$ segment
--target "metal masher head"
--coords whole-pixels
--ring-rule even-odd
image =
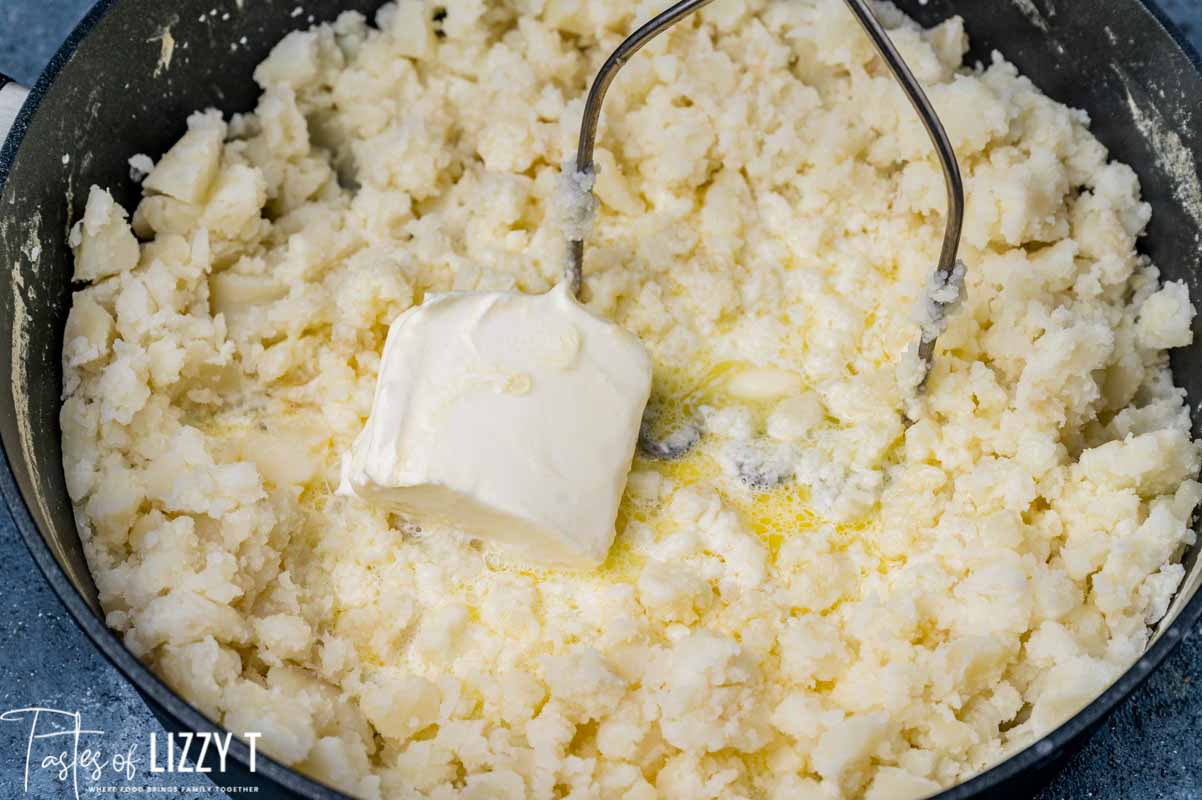
[[[870,0],[844,0],[900,86],[926,129],[941,165],[947,192],[946,224],[939,261],[931,280],[932,287],[954,286],[963,277],[963,264],[957,269],[957,257],[964,215],[964,190],[959,165],[946,131],[926,94],[870,7]],[[620,69],[651,40],[684,18],[709,4],[712,0],[683,0],[674,4],[639,28],[619,45],[602,66],[591,87],[585,106],[575,164],[577,173],[591,176],[595,168],[593,161],[598,124],[605,95]],[[676,458],[688,452],[700,439],[700,432],[682,434],[678,431],[663,440],[650,439],[650,425],[645,423],[639,445],[645,455],[663,459]],[[564,277],[573,293],[579,296],[582,288],[584,240],[572,238]],[[930,373],[939,327],[924,326],[917,345],[922,374],[917,389],[922,390]],[[933,317],[939,317],[958,302],[956,291],[949,294],[934,293],[930,301]],[[668,446],[670,441],[678,442],[680,446]]]

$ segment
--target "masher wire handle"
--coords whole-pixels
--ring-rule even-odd
[[[940,162],[945,180],[947,195],[947,220],[937,272],[943,283],[951,282],[956,263],[963,222],[965,200],[961,173],[952,144],[931,102],[871,9],[868,0],[845,0],[846,4],[870,38],[879,54],[894,75],[923,124],[930,138]],[[919,357],[924,366],[923,384],[930,367],[936,339],[922,336],[919,343]]]
[[[593,160],[596,137],[602,105],[609,87],[620,69],[651,40],[689,14],[709,4],[712,0],[682,0],[658,15],[638,29],[620,44],[603,65],[593,83],[586,102],[576,158],[577,173],[592,174],[594,167]],[[569,243],[569,257],[565,278],[572,293],[578,297],[582,287],[582,269],[584,241],[572,239]]]
[[[955,267],[964,216],[964,194],[961,174],[954,150],[943,126],[929,99],[869,6],[868,0],[845,0],[846,4],[867,34],[905,93],[928,133],[942,167],[947,191],[947,221],[937,272],[944,283],[951,281]],[[590,90],[585,107],[576,160],[576,172],[588,175],[594,171],[593,158],[597,131],[602,104],[609,87],[623,65],[652,39],[689,14],[709,4],[713,0],[682,0],[649,21],[621,43],[602,66]],[[565,277],[573,294],[579,296],[582,285],[583,239],[569,242],[569,259]],[[929,370],[936,340],[920,336],[919,355],[925,370]]]

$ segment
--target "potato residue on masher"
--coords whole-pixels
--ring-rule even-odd
[[[451,0],[438,6],[407,0],[383,6],[372,26],[357,13],[285,38],[254,74],[264,92],[253,114],[197,113],[185,138],[154,165],[132,217],[97,187],[72,238],[79,281],[64,336],[64,471],[107,620],[132,650],[191,702],[234,732],[257,731],[271,756],[359,797],[915,798],[960,781],[1032,742],[1094,698],[1141,654],[1184,573],[1178,562],[1199,497],[1199,452],[1165,350],[1191,343],[1193,310],[1184,284],[1164,283],[1135,245],[1150,216],[1135,176],[1088,133],[1086,116],[1049,100],[998,55],[987,66],[963,66],[968,41],[958,18],[924,31],[888,5],[877,9],[944,120],[965,174],[968,204],[961,256],[968,267],[964,303],[939,339],[931,381],[905,424],[913,368],[901,359],[941,241],[944,185],[921,124],[839,0],[721,0],[650,44],[611,87],[597,152],[598,211],[585,265],[587,307],[639,336],[653,357],[659,424],[699,423],[706,435],[679,461],[635,460],[609,561],[591,573],[527,568],[466,537],[336,496],[339,458],[365,424],[387,325],[430,293],[456,289],[549,290],[563,270],[564,241],[550,211],[577,133],[587,83],[603,58],[653,8],[625,0]]]

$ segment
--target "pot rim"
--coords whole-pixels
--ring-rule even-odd
[[[125,647],[118,635],[96,614],[59,565],[33,519],[13,472],[8,442],[0,441],[5,460],[0,467],[0,495],[34,560],[61,603],[93,644],[142,696],[191,731],[227,732],[175,692]],[[929,800],[969,800],[1025,771],[1045,768],[1057,760],[1064,749],[1104,720],[1148,678],[1202,619],[1202,589],[1198,590],[1143,654],[1117,680],[1073,716],[1041,738],[974,777],[936,794]],[[0,149],[0,189],[2,193],[30,123],[61,71],[72,59],[81,43],[119,0],[96,0],[53,56],[31,90],[10,133]],[[354,800],[260,752],[256,754],[257,771],[285,789],[314,800]],[[1133,0],[1158,23],[1201,77],[1202,57],[1154,0]],[[249,747],[235,735],[230,751],[243,768],[249,767]]]

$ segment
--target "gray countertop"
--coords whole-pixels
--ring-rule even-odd
[[[85,726],[107,731],[106,748],[119,753],[162,729],[130,685],[94,650],[47,587],[4,510],[0,510],[0,586],[8,587],[0,598],[0,710],[38,706],[81,712]],[[1196,630],[1161,668],[1115,714],[1038,799],[1123,798],[1130,800],[1194,800],[1202,795],[1202,637]],[[92,0],[0,0],[0,71],[28,84],[32,82]],[[22,787],[28,728],[25,724],[0,722],[0,799],[71,797],[71,790],[33,773],[27,793]],[[129,785],[149,787],[175,798],[226,797],[195,776],[151,775],[144,762]],[[1161,0],[1160,5],[1202,49],[1202,5],[1196,0]]]

